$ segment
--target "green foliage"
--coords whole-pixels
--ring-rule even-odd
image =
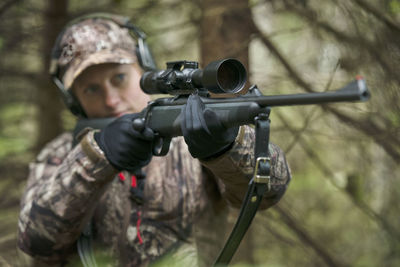
[[[76,118],[69,110],[65,109],[62,114],[62,117],[63,125],[65,129],[70,131],[74,129],[76,122]]]
[[[358,202],[362,201],[363,197],[363,181],[361,176],[357,174],[350,174],[347,178],[346,191],[352,196],[354,200]]]
[[[3,106],[0,110],[0,123],[1,127],[0,136],[0,160],[5,157],[17,154],[26,153],[32,148],[34,141],[34,128],[35,126],[32,121],[26,119],[28,118],[32,118],[31,114],[34,107],[20,103],[17,104],[11,104]]]
[[[400,1],[398,0],[393,0],[389,1],[389,8],[391,13],[396,14],[400,13]]]

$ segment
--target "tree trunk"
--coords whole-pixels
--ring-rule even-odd
[[[200,38],[201,60],[203,66],[215,60],[227,58],[235,58],[242,62],[246,69],[248,69],[249,63],[249,57],[248,53],[252,26],[251,28],[252,14],[247,0],[234,0],[236,1],[226,0],[215,1],[209,0],[202,0],[202,9],[203,13],[200,25]],[[235,261],[244,261],[251,264],[255,262],[253,255],[253,247],[254,239],[250,228],[249,231],[243,240],[235,256]],[[218,222],[224,226],[224,230],[231,228],[226,226],[227,222]]]
[[[38,90],[36,102],[38,109],[38,136],[35,148],[37,150],[41,149],[43,145],[61,133],[63,129],[61,114],[64,107],[61,103],[59,95],[55,86],[51,82],[49,77],[50,53],[56,38],[58,34],[68,19],[68,13],[67,9],[68,5],[68,0],[57,0],[59,1],[48,0],[46,9],[43,16],[44,21],[42,50],[43,54],[43,65],[44,67],[38,81]]]
[[[203,66],[215,60],[231,57],[240,60],[248,71],[249,59],[248,51],[251,33],[250,28],[252,14],[247,0],[237,0],[233,1],[225,0],[216,1],[208,0],[202,0],[202,8],[203,12],[200,27],[200,38],[201,60]]]

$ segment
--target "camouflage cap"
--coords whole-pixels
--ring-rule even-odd
[[[112,63],[129,64],[137,62],[136,51],[136,42],[130,34],[128,29],[120,26],[116,23],[110,20],[102,18],[90,18],[73,25],[66,29],[59,43],[60,55],[57,61],[58,66],[62,71],[63,74],[61,78],[65,88],[69,89],[80,73],[90,66],[103,63]]]

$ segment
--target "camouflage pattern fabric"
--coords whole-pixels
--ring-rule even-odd
[[[65,88],[69,89],[77,76],[84,70],[90,66],[102,63],[108,63],[131,64],[137,62],[136,51],[136,41],[130,35],[128,29],[120,26],[114,22],[108,19],[98,18],[92,18],[77,23],[67,28],[63,34],[57,48],[60,55],[56,61],[51,64],[58,65],[62,70],[66,70],[62,78]]]
[[[152,162],[142,170],[146,173],[143,192],[144,204],[139,204],[132,198],[130,173],[122,172],[124,179],[120,179],[118,172],[109,164],[93,139],[93,131],[89,131],[77,146],[72,149],[72,135],[68,133],[63,134],[46,146],[30,166],[30,173],[25,192],[21,201],[21,211],[19,221],[19,247],[40,262],[55,266],[70,264],[77,255],[76,242],[84,226],[93,217],[94,235],[94,250],[98,264],[108,262],[110,266],[146,266],[158,263],[162,266],[169,262],[176,266],[209,266],[223,245],[225,232],[220,230],[221,223],[226,218],[228,205],[239,208],[252,174],[254,133],[253,128],[242,127],[233,147],[230,151],[219,157],[206,162],[201,162],[191,157],[182,138],[174,138],[169,153],[164,157],[153,157]],[[269,148],[272,160],[271,178],[273,190],[266,196],[262,207],[267,208],[276,203],[285,191],[290,179],[290,172],[282,151],[276,145],[270,144]]]

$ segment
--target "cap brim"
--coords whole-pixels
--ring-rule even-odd
[[[106,63],[133,64],[137,62],[136,56],[130,52],[121,49],[117,49],[112,51],[107,51],[103,50],[96,53],[91,54],[87,57],[75,58],[70,64],[68,68],[63,77],[63,81],[65,88],[70,89],[75,79],[87,68],[94,65]]]

